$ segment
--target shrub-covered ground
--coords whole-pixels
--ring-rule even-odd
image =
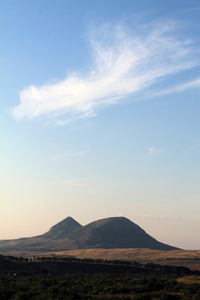
[[[0,299],[3,300],[34,300],[89,299],[122,299],[149,300],[158,299],[162,300],[173,299],[200,300],[200,284],[195,283],[191,284],[178,283],[176,279],[168,277],[158,277],[147,275],[120,274],[120,275],[107,273],[93,274],[75,273],[71,274],[59,275],[48,274],[44,275],[38,274],[18,274],[17,273],[0,273]]]
[[[179,267],[177,268],[166,266],[162,266],[155,264],[148,264],[144,266],[136,262],[126,262],[126,266],[123,261],[103,261],[79,260],[72,258],[66,258],[60,261],[61,259],[44,257],[31,260],[9,256],[4,256],[0,255],[0,300],[39,300],[92,299],[96,300],[111,299],[157,300],[179,299],[190,300],[200,300],[200,277],[199,272],[195,273],[186,268]]]

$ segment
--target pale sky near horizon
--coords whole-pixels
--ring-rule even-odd
[[[155,1],[113,0],[37,0],[33,1],[17,0],[0,0],[0,68],[1,72],[0,91],[0,239],[8,239],[38,235],[48,231],[50,227],[68,216],[72,217],[83,225],[98,219],[114,216],[124,216],[140,226],[149,234],[161,242],[185,249],[200,249],[200,131],[200,4],[198,0]]]

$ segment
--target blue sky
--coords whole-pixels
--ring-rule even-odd
[[[83,225],[98,219],[111,216],[125,216],[142,227],[145,231],[162,242],[186,249],[200,249],[200,242],[197,238],[200,226],[200,188],[199,184],[200,172],[199,102],[200,96],[200,1],[141,1],[115,0],[103,1],[78,0],[72,1],[56,0],[16,1],[15,0],[0,1],[0,34],[1,38],[0,59],[1,68],[0,109],[0,134],[1,138],[0,165],[0,239],[5,239],[36,235],[45,232],[53,225],[70,215]]]

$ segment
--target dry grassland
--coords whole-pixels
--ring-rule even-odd
[[[200,270],[200,250],[195,250],[197,251],[191,250],[192,251],[186,250],[178,250],[166,251],[147,249],[83,249],[79,250],[75,250],[56,252],[52,253],[48,253],[48,255],[52,254],[61,255],[61,256],[66,255],[72,256],[83,259],[84,258],[100,259],[115,260],[125,260],[136,261],[145,263],[150,262],[161,264],[171,265],[178,266],[185,266],[193,270]]]
[[[188,276],[180,278],[177,279],[178,283],[191,284],[197,283],[200,284],[200,276]]]
[[[167,251],[147,249],[133,248],[132,249],[85,249],[54,252],[30,251],[9,251],[2,254],[9,255],[26,257],[49,256],[55,255],[62,256],[71,256],[82,259],[85,258],[97,259],[112,260],[120,260],[137,261],[142,263],[146,263],[150,262],[159,264],[163,265],[178,266],[184,266],[189,268],[192,270],[200,270],[200,250],[177,250]]]
[[[75,250],[56,252],[53,254],[60,255],[71,255],[80,258],[87,258],[100,259],[98,258],[110,260],[116,259],[123,260],[135,260],[139,261],[144,260],[176,259],[199,259],[200,261],[200,250],[195,250],[197,251],[191,250],[192,251],[186,250],[177,250],[167,251],[147,249],[137,249],[133,248],[135,249],[85,249]]]

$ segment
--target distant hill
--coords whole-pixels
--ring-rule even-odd
[[[50,228],[50,230],[41,237],[43,237],[47,239],[50,238],[57,239],[61,238],[62,239],[66,237],[73,231],[78,228],[83,227],[79,223],[72,218],[71,217],[67,217],[67,218]]]
[[[4,240],[0,241],[0,253],[20,251],[27,252],[34,251],[38,252],[39,251],[45,252],[52,251],[58,251],[82,249],[88,249],[101,248],[105,249],[128,248],[145,248],[161,250],[177,250],[178,248],[167,245],[158,241],[149,235],[140,227],[125,217],[112,217],[95,221],[85,226],[81,225],[71,217],[68,217],[52,227],[47,233],[34,237],[11,240]]]

